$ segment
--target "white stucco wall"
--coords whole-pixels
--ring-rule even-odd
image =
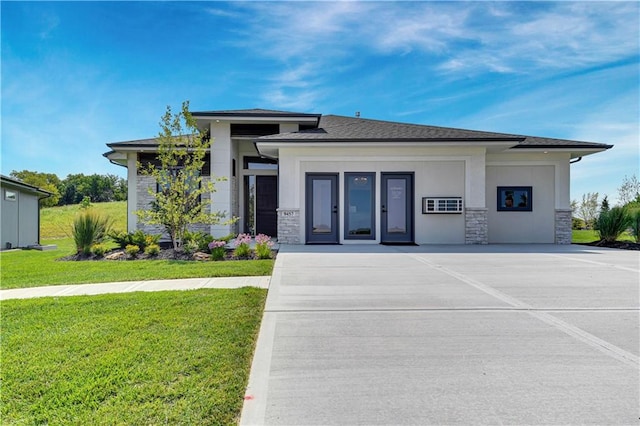
[[[135,213],[138,208],[138,180],[137,157],[137,152],[131,152],[127,154],[127,178],[128,182],[127,197],[128,195],[127,203],[128,207],[127,222],[127,232],[134,232],[138,227],[138,219]]]
[[[506,165],[488,165],[486,175],[486,201],[488,209],[488,235],[489,243],[554,243],[555,231],[555,201],[556,197],[555,184],[555,167],[551,165]],[[497,186],[531,186],[533,191],[532,204],[532,211],[497,211]]]
[[[211,165],[211,172],[212,176],[221,177],[226,177],[228,180],[215,182],[216,192],[212,198],[211,207],[212,211],[222,211],[227,213],[227,217],[230,217],[234,211],[233,205],[232,190],[233,185],[231,168],[233,151],[230,133],[230,122],[212,122],[210,133],[212,138]],[[210,229],[211,234],[216,237],[223,237],[233,232],[235,228],[234,225],[211,225]]]
[[[327,149],[311,147],[307,148],[281,148],[279,161],[280,181],[280,209],[301,209],[300,241],[305,241],[305,218],[304,209],[305,173],[339,173],[339,210],[340,242],[346,244],[352,241],[344,239],[344,172],[376,172],[376,230],[380,228],[380,210],[381,172],[414,172],[414,193],[415,241],[419,244],[463,244],[465,239],[465,223],[463,214],[422,214],[422,196],[441,196],[462,197],[466,200],[470,198],[476,207],[484,207],[484,198],[480,199],[478,193],[484,196],[483,185],[472,196],[466,188],[479,186],[475,182],[479,179],[484,180],[484,149],[460,148],[396,147],[391,148],[373,147],[343,148],[331,147],[331,155],[327,156]],[[381,234],[376,231],[376,240],[370,243],[379,243]],[[476,177],[468,176],[468,173],[477,173]]]

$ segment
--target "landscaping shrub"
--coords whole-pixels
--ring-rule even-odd
[[[255,237],[256,245],[255,250],[256,256],[260,259],[267,259],[271,258],[271,250],[274,244],[269,236],[263,234],[259,234]]]
[[[251,236],[245,233],[241,233],[235,238],[234,243],[235,248],[234,252],[234,256],[238,258],[246,258],[250,256],[251,252],[250,244],[251,240]]]
[[[98,257],[103,257],[106,252],[107,252],[107,246],[101,243],[99,243],[91,246],[91,253]]]
[[[161,235],[155,235],[147,234],[141,230],[137,230],[131,233],[123,232],[113,232],[108,235],[121,249],[125,249],[129,245],[137,245],[143,252],[146,248],[146,247],[152,244],[158,244],[161,237]]]
[[[640,211],[636,211],[632,216],[631,225],[632,230],[632,234],[634,237],[636,242],[640,242]]]
[[[183,237],[183,246],[191,243],[191,247],[197,247],[196,251],[206,252],[209,244],[215,239],[211,235],[203,232],[196,232],[186,231]]]
[[[198,243],[194,240],[189,240],[182,245],[183,252],[190,255],[196,252],[199,248]]]
[[[88,256],[91,252],[91,248],[94,244],[102,242],[109,230],[110,224],[109,218],[104,217],[94,210],[88,209],[82,211],[76,216],[72,225],[72,235],[78,252]]]
[[[135,258],[140,251],[140,247],[136,245],[132,244],[130,244],[125,247],[125,251],[129,257],[134,258]]]
[[[626,207],[614,207],[609,210],[601,212],[596,221],[596,226],[601,240],[608,242],[613,242],[633,223]]]
[[[210,251],[212,260],[223,260],[225,256],[226,249],[225,248],[226,242],[224,241],[212,241],[208,246]]]
[[[585,221],[581,219],[576,217],[572,217],[572,228],[573,230],[577,230],[586,229],[586,225]]]
[[[149,256],[156,256],[159,254],[160,250],[160,246],[157,244],[150,244],[145,248],[144,253],[147,254]]]

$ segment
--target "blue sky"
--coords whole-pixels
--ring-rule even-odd
[[[614,200],[623,177],[638,174],[640,121],[640,3],[634,2],[381,2],[1,2],[2,174],[24,169],[55,173],[62,178],[71,173],[108,173],[125,176],[125,169],[109,163],[102,155],[107,150],[106,143],[156,136],[166,104],[178,108],[183,100],[190,100],[192,111],[255,107],[352,116],[357,111],[367,118],[609,143],[616,146],[607,152],[589,156],[572,166],[572,199],[579,199],[584,192],[599,192]]]

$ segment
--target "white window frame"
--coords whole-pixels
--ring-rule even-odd
[[[14,202],[17,201],[18,195],[17,191],[16,191],[5,189],[4,194],[4,198],[6,201],[10,201]]]
[[[464,205],[462,197],[422,197],[422,214],[461,214],[463,211]]]

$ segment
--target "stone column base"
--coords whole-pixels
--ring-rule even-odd
[[[301,244],[300,237],[300,209],[282,208],[277,209],[278,224],[278,243],[283,244]]]
[[[488,221],[487,217],[488,209],[486,208],[465,208],[465,244],[488,244]]]
[[[572,240],[572,209],[555,209],[555,244],[564,245],[571,244]]]

